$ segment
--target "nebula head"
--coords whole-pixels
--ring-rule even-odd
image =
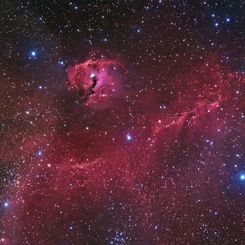
[[[82,63],[73,66],[68,68],[67,73],[67,77],[69,88],[77,91],[81,101],[82,101],[88,105],[106,104],[113,99],[121,95],[123,90],[123,80],[124,68],[120,62],[116,60],[112,59],[102,58],[97,59],[89,59]]]

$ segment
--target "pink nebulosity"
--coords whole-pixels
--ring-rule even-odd
[[[203,214],[214,215],[218,209],[220,213],[230,212],[225,200],[229,199],[225,185],[229,178],[229,171],[226,150],[232,148],[234,144],[231,132],[238,135],[244,132],[244,125],[240,123],[241,112],[245,110],[241,91],[244,91],[244,75],[232,72],[226,66],[209,57],[206,61],[187,74],[177,76],[172,82],[176,87],[175,97],[164,109],[154,110],[154,104],[157,99],[155,91],[150,97],[147,90],[141,97],[135,96],[135,108],[130,111],[133,124],[127,119],[128,112],[123,99],[111,104],[112,109],[104,113],[95,113],[92,121],[88,112],[81,122],[73,113],[69,114],[72,122],[67,135],[58,134],[52,144],[48,145],[45,155],[33,160],[12,188],[12,196],[9,200],[9,207],[5,214],[4,237],[11,244],[103,244],[111,240],[120,229],[128,238],[128,244],[171,244],[174,236],[179,244],[203,244],[192,233],[198,234],[202,228]],[[73,88],[89,87],[91,73],[95,72],[98,77],[98,85],[90,99],[95,103],[99,101],[100,96],[99,92],[102,87],[111,88],[114,75],[109,75],[115,63],[108,60],[90,60],[69,69],[68,77]],[[242,234],[242,221],[236,225],[221,215],[218,222],[225,222],[227,227],[219,231],[226,238],[228,229],[235,229]],[[209,227],[217,228],[217,221],[212,215],[210,220],[205,221]],[[129,141],[121,135],[131,132],[132,136]],[[140,103],[141,98],[150,103]],[[244,205],[244,202],[237,202],[236,205]],[[115,83],[119,87],[118,79]],[[239,136],[236,141],[241,142]],[[91,127],[85,127],[88,123]]]
[[[122,93],[122,74],[124,69],[122,65],[119,61],[111,59],[105,58],[100,58],[96,59],[89,59],[83,63],[81,63],[69,68],[67,72],[67,76],[69,84],[70,89],[77,89],[82,99],[88,102],[88,104],[96,104],[99,102],[104,102],[108,101],[108,97],[115,97]]]

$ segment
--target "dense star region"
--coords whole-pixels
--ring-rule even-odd
[[[12,245],[31,244],[117,245],[208,244],[245,244],[245,96],[245,29],[245,4],[241,1],[164,1],[160,0],[136,1],[33,1],[6,1],[1,5],[0,46],[2,51],[0,55],[0,68],[2,75],[0,85],[0,184],[0,244]]]

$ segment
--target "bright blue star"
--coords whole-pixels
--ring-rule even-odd
[[[226,22],[230,22],[231,20],[228,16],[225,20]]]
[[[4,206],[6,209],[9,205],[9,203],[7,202],[6,203],[5,201]]]
[[[61,60],[57,62],[59,63],[59,64],[63,66],[65,65],[65,62],[62,60]]]
[[[108,37],[107,39],[106,37],[101,40],[104,42],[108,42]]]
[[[35,57],[37,53],[35,52],[37,51],[32,51],[31,54],[32,57]]]
[[[125,237],[124,233],[122,232],[116,232],[115,236],[114,236],[110,242],[110,244],[113,244],[111,245],[116,244],[126,244]]]
[[[245,179],[245,174],[240,174],[240,177],[239,177],[241,181],[244,181]]]
[[[132,140],[132,136],[129,134],[127,134],[126,137],[128,141],[131,141]]]
[[[137,28],[136,32],[139,33],[142,31],[141,28]]]
[[[38,156],[42,156],[43,155],[43,151],[42,150],[38,150],[37,154]]]
[[[216,22],[215,25],[215,27],[218,27],[219,25],[220,24]]]
[[[36,59],[37,57],[37,52],[35,50],[31,50],[33,51],[30,51],[28,56],[30,60],[31,59]]]
[[[159,227],[159,225],[155,225],[154,229],[157,230]]]
[[[207,143],[211,146],[215,143],[211,140],[207,139],[206,142]]]

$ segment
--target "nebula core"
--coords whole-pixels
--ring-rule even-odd
[[[117,61],[104,58],[98,59],[89,59],[83,63],[68,68],[68,72],[67,76],[70,88],[80,91],[81,98],[82,100],[85,94],[85,100],[89,100],[87,104],[96,104],[101,103],[105,104],[106,101],[108,101],[108,97],[114,97],[119,95],[122,91],[122,74],[120,75],[123,71],[123,66]],[[96,83],[94,86],[92,93],[90,91],[93,79],[96,79]],[[92,98],[89,99],[91,93]]]

